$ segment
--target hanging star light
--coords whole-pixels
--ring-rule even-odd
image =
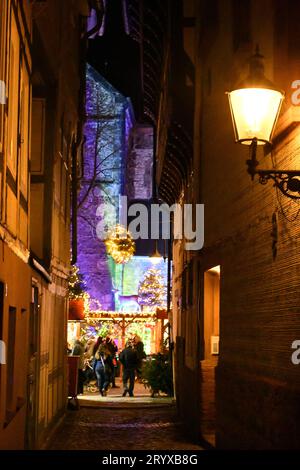
[[[118,224],[110,232],[108,237],[105,241],[107,252],[113,259],[117,264],[125,264],[131,259],[135,252],[135,243],[129,231],[123,226]]]

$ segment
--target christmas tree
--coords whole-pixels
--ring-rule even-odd
[[[162,307],[166,305],[166,288],[163,281],[163,278],[160,271],[154,268],[151,268],[145,273],[143,281],[139,283],[139,288],[138,292],[139,300],[138,300],[140,305],[155,307]]]
[[[84,298],[85,292],[85,280],[84,282],[83,277],[79,272],[79,268],[75,265],[71,267],[71,270],[70,275],[68,281],[69,299],[79,300],[78,299]]]

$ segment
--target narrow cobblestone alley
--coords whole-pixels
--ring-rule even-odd
[[[201,450],[200,446],[191,443],[184,434],[177,416],[175,405],[153,405],[135,404],[131,405],[126,403],[122,405],[118,404],[114,405],[105,404],[98,408],[82,407],[77,411],[69,411],[63,423],[57,431],[52,441],[47,448],[51,450]]]
[[[27,465],[30,470],[63,467],[67,470],[97,470],[102,465],[142,468],[146,465],[197,465],[202,470],[227,466],[244,470],[298,468],[300,459],[300,28],[300,0],[0,0],[0,470]]]

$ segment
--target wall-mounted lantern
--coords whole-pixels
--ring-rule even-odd
[[[272,137],[280,111],[281,105],[284,98],[284,93],[275,87],[272,82],[267,79],[264,74],[263,57],[259,52],[257,47],[255,54],[250,58],[249,67],[249,76],[233,90],[228,95],[236,142],[250,146],[250,159],[247,160],[248,172],[253,180],[255,175],[259,175],[259,182],[264,185],[271,179],[276,187],[285,195],[294,199],[300,199],[300,171],[286,170],[265,170],[257,168],[259,163],[256,158],[257,145],[263,145],[267,143],[271,143]]]

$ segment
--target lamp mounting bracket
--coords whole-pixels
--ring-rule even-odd
[[[273,181],[275,187],[276,187],[286,196],[292,199],[296,200],[300,200],[300,170],[278,170],[274,169],[272,170],[258,169],[257,167],[259,163],[256,158],[257,143],[257,139],[253,139],[253,140],[250,146],[250,158],[246,161],[248,169],[247,170],[250,175],[252,180],[254,180],[254,176],[258,175],[259,179],[259,183],[265,185],[269,180]]]

